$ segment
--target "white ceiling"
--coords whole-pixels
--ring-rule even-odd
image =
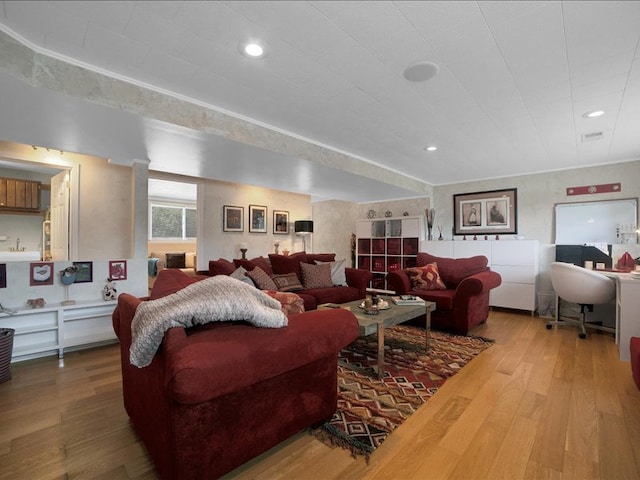
[[[433,185],[636,160],[640,159],[640,1],[469,2],[233,1],[218,2],[158,1],[103,2],[99,1],[3,1],[0,10],[0,27],[35,48],[178,94],[292,134]],[[132,138],[128,143],[145,150],[153,169],[198,176],[211,176],[311,194],[315,198],[337,198],[360,201],[412,196],[410,191],[323,167],[307,159],[285,157],[253,147],[233,145],[220,137],[173,131],[152,121],[143,127],[152,129],[162,148],[155,149]],[[428,82],[412,83],[403,78],[404,68],[420,60],[437,63],[440,73]],[[252,37],[264,41],[268,54],[261,60],[250,60],[239,53],[239,44]],[[211,163],[211,155],[242,149],[241,161]],[[583,112],[602,109],[607,113],[598,119],[584,119]],[[581,135],[602,131],[602,140],[582,142]],[[425,152],[426,145],[437,145],[437,152]],[[9,91],[11,82],[4,81],[0,88]]]

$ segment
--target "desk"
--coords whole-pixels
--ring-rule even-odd
[[[635,336],[640,337],[640,279],[635,279],[631,277],[630,273],[623,273],[607,271],[599,271],[609,277],[615,279],[616,285],[616,343],[618,346],[620,360],[630,362],[630,337]]]

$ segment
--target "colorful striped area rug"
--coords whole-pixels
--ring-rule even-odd
[[[435,331],[430,331],[430,349],[428,353],[424,352],[425,330],[417,327],[400,325],[385,330],[385,372],[382,379],[378,379],[373,368],[377,363],[377,335],[361,337],[340,352],[338,371],[338,409],[330,421],[311,431],[312,435],[327,444],[349,449],[353,455],[363,455],[367,457],[400,425],[435,393],[446,380],[457,373],[477,355],[492,345],[492,340],[479,337],[461,336]]]

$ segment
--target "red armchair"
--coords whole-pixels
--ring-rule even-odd
[[[321,310],[290,315],[287,327],[276,329],[254,327],[242,322],[216,322],[190,328],[174,327],[166,332],[161,346],[150,365],[141,369],[130,364],[129,355],[132,338],[131,323],[138,305],[145,300],[123,293],[113,314],[113,326],[120,342],[124,405],[134,427],[155,463],[159,477],[165,480],[188,480],[217,478],[309,426],[331,418],[337,406],[337,352],[358,337],[358,323],[353,313],[343,309]],[[153,298],[170,294],[198,280],[180,273],[163,270],[154,286]]]
[[[414,289],[410,279],[408,269],[399,270],[388,274],[387,279],[389,288],[395,291],[397,295],[413,295],[436,303],[436,309],[432,314],[432,326],[438,329],[447,330],[457,334],[465,335],[475,326],[487,320],[489,311],[489,291],[501,285],[501,277],[498,273],[491,271],[487,265],[489,260],[483,256],[453,259],[433,256],[427,253],[419,252],[417,258],[417,266],[421,267],[433,263],[437,264],[439,275],[447,289],[425,290]]]

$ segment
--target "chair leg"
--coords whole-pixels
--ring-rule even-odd
[[[585,324],[586,316],[586,312],[584,311],[585,305],[581,305],[580,324],[580,331],[578,334],[579,338],[584,339],[586,339],[587,335]]]
[[[587,335],[585,324],[586,316],[585,307],[589,307],[586,305],[580,305],[581,310],[580,313],[580,320],[568,319],[561,320],[558,312],[555,320],[548,321],[545,328],[550,329],[554,326],[558,326],[569,325],[578,327],[579,331],[578,336],[582,339],[586,339]]]

